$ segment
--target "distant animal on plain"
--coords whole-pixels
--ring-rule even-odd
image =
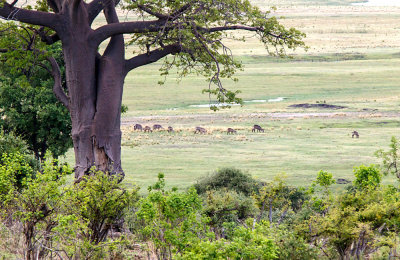
[[[201,127],[196,127],[195,130],[195,132],[193,133],[198,134],[196,133],[202,134],[206,134],[207,132],[207,130]]]
[[[143,129],[142,125],[140,124],[135,124],[134,126],[134,130],[137,130],[142,131]]]
[[[152,132],[152,131],[151,127],[147,126],[144,127],[144,132]]]
[[[359,133],[357,131],[353,131],[352,133],[352,137],[353,139],[355,135],[356,138],[359,138]]]
[[[238,132],[234,129],[230,128],[227,129],[227,134],[235,134]]]
[[[153,130],[160,130],[164,128],[160,125],[159,124],[155,124],[154,126],[153,124]]]
[[[169,125],[167,129],[168,133],[174,132],[173,128],[170,126]]]
[[[260,132],[264,132],[264,129],[260,126],[258,125],[254,125],[252,129],[252,132],[257,132],[255,131]]]

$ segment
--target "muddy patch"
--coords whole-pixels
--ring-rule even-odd
[[[288,106],[290,108],[310,108],[327,109],[339,109],[348,108],[345,106],[340,106],[323,103],[319,103],[315,104],[303,103],[305,104],[296,104]]]

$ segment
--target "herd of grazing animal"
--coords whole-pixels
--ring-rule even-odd
[[[160,125],[158,124],[154,124],[152,129],[150,126],[146,126],[144,127],[140,124],[135,124],[134,126],[134,130],[148,132],[153,132],[153,130],[161,130],[165,129]],[[206,134],[207,132],[207,130],[205,128],[197,126],[195,129],[194,134]],[[264,129],[258,125],[254,125],[252,131],[253,132],[255,132],[257,129],[257,132],[264,132]],[[237,134],[237,130],[236,130],[232,128],[228,128],[227,130],[227,134]],[[167,132],[170,133],[174,132],[174,131],[173,127],[169,126],[168,125]]]
[[[152,129],[149,125],[144,127],[140,124],[135,124],[134,126],[134,130],[148,132],[153,132],[153,130],[160,130],[165,129],[159,124],[154,124]],[[194,134],[205,134],[208,132],[205,128],[197,126],[195,129]],[[252,129],[252,132],[263,132],[264,134],[264,130],[261,126],[257,125],[254,125]],[[237,130],[236,130],[232,128],[228,128],[227,130],[227,134],[237,134]],[[353,131],[352,134],[352,138],[357,137],[355,138],[359,138],[359,134],[357,131]],[[173,127],[169,126],[168,125],[167,132],[170,133],[174,132],[174,131]]]

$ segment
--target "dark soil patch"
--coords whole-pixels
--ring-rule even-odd
[[[343,106],[332,105],[324,103],[320,103],[314,104],[305,103],[303,104],[297,104],[291,105],[288,107],[293,108],[312,108],[329,109],[342,109],[347,107]]]

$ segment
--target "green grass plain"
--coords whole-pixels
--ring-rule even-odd
[[[187,187],[201,177],[221,167],[233,166],[241,169],[261,180],[268,181],[275,175],[283,172],[287,174],[289,183],[295,185],[308,185],[315,177],[318,171],[322,169],[333,173],[334,177],[352,179],[353,167],[363,164],[380,163],[373,153],[378,149],[387,149],[391,136],[398,135],[400,128],[399,114],[400,98],[399,78],[400,74],[400,7],[372,7],[350,6],[351,0],[283,0],[253,0],[264,10],[273,5],[278,6],[277,15],[286,17],[281,23],[298,28],[307,34],[305,41],[309,48],[308,52],[301,50],[287,53],[293,55],[293,59],[279,59],[268,56],[266,50],[251,35],[243,34],[247,39],[245,43],[227,40],[226,44],[230,46],[236,58],[244,64],[244,70],[237,73],[239,81],[223,80],[224,86],[230,89],[239,89],[244,100],[264,100],[285,97],[283,102],[245,103],[243,107],[234,106],[230,109],[213,112],[206,108],[194,108],[189,105],[209,104],[209,97],[200,92],[209,86],[205,79],[191,74],[178,83],[173,73],[162,87],[158,85],[160,63],[151,64],[133,71],[126,77],[123,102],[130,109],[123,119],[122,162],[126,175],[124,182],[128,187],[136,183],[145,191],[147,186],[155,181],[159,172],[165,173],[168,186]],[[162,132],[146,134],[132,131],[132,123],[171,125],[180,131],[173,134]],[[291,104],[325,102],[329,104],[347,106],[342,110],[300,109],[287,108]],[[192,132],[195,126],[203,126],[212,134],[196,135]],[[265,133],[251,133],[252,124],[259,124],[267,129]],[[238,135],[226,135],[225,131],[228,126],[238,129]],[[332,113],[324,117],[314,117],[305,113],[321,113],[325,112]],[[360,139],[351,139],[352,130],[360,131]],[[384,182],[395,183],[394,177],[386,177]],[[67,160],[73,162],[73,152],[68,152]],[[279,113],[296,113],[282,118]],[[128,57],[134,48],[130,46],[127,50]],[[344,185],[336,185],[337,190]]]

